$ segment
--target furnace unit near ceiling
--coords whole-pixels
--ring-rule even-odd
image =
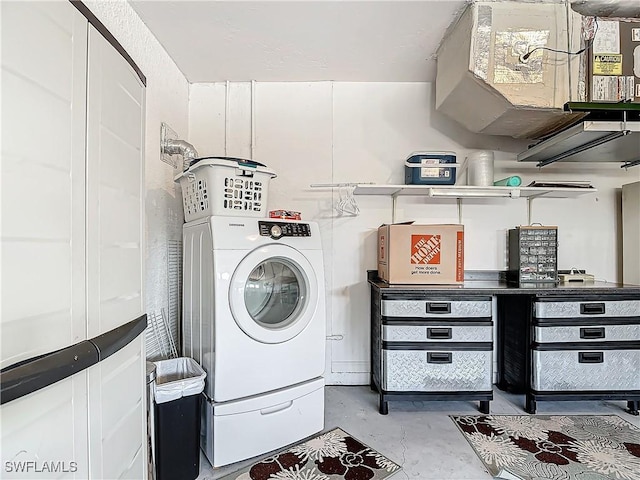
[[[581,48],[580,38],[582,27],[581,16],[568,10],[561,2],[487,2],[471,3],[460,18],[448,31],[437,52],[436,106],[437,110],[456,120],[472,132],[521,138],[539,138],[574,122],[585,114],[563,112],[563,105],[570,100],[580,100],[579,91],[587,87],[578,83],[580,64],[582,57],[553,52],[548,49],[576,52]]]

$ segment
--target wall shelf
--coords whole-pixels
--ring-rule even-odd
[[[462,223],[462,199],[502,198],[526,198],[528,204],[527,215],[528,223],[531,223],[531,204],[534,198],[573,198],[598,191],[592,187],[566,187],[520,186],[516,187],[504,186],[440,186],[418,185],[371,184],[363,183],[337,183],[335,184],[312,184],[311,188],[334,188],[348,190],[348,195],[375,195],[390,196],[392,200],[392,224],[396,221],[397,198],[401,196],[421,196],[427,198],[448,198],[457,200],[459,223]],[[357,212],[359,211],[353,197],[348,198]]]
[[[353,195],[389,195],[393,197],[402,196],[415,196],[461,198],[531,198],[535,197],[560,198],[571,198],[598,191],[594,188],[540,187],[529,187],[489,186],[485,187],[473,186],[442,186],[408,185],[360,184],[355,184]]]

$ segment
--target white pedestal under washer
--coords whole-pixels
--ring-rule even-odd
[[[317,433],[324,428],[324,378],[317,378],[298,385],[243,399],[226,402],[209,402],[204,395],[202,403],[202,414],[201,447],[212,466],[217,467],[230,464],[275,450]]]

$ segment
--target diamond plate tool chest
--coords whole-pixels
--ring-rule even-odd
[[[515,299],[503,299],[499,303],[499,310],[502,314],[498,329],[500,347],[498,352],[499,370],[499,387],[508,390],[526,393],[526,410],[530,413],[535,413],[537,400],[619,399],[628,401],[629,411],[637,415],[640,395],[640,298],[619,295],[579,296],[531,296],[528,303],[517,305]]]
[[[388,413],[388,402],[400,400],[480,400],[480,410],[487,414],[492,397],[493,342],[492,299],[487,295],[458,294],[451,292],[434,293],[429,290],[414,289],[407,294],[387,292],[372,288],[371,321],[371,387],[379,392],[379,410],[382,415]]]

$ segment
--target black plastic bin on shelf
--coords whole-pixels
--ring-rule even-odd
[[[193,480],[199,475],[200,405],[200,395],[204,388],[204,381],[206,374],[192,358],[178,358],[156,362],[157,372],[155,391],[155,450],[156,476],[157,480]]]

